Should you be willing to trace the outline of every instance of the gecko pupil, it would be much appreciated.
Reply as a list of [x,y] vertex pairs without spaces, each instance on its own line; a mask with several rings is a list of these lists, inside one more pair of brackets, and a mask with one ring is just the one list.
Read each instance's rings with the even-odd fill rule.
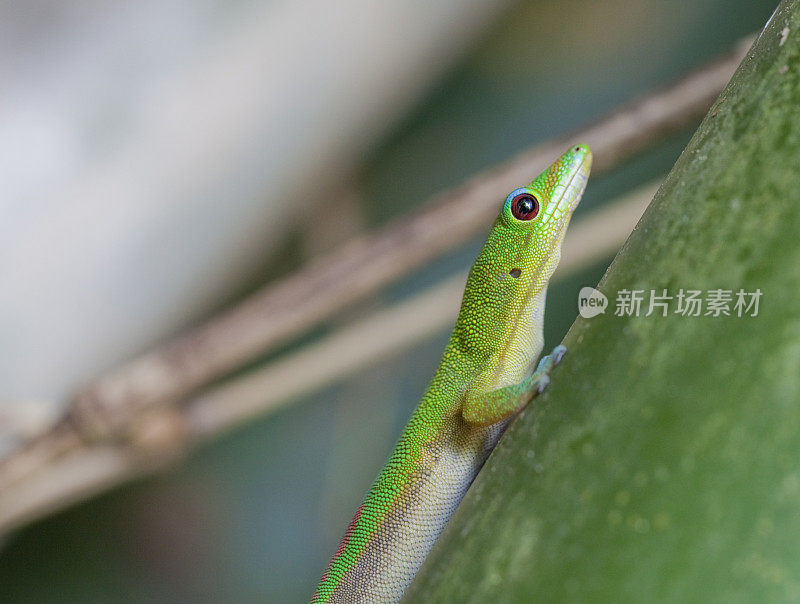
[[535,197],[529,194],[521,194],[514,199],[512,206],[512,213],[514,217],[520,220],[531,220],[537,216],[539,209],[539,202]]

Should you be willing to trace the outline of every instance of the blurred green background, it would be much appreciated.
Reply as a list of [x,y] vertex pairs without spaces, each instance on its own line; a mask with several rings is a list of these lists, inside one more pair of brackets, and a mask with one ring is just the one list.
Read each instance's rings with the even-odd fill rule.
[[[197,451],[177,468],[86,502],[9,536],[0,552],[0,599],[14,602],[111,601],[244,601],[301,602],[309,597],[354,510],[388,454],[434,370],[448,334],[444,329],[413,349],[376,364],[327,390],[304,398]],[[532,0],[513,3],[486,31],[474,39],[465,55],[379,144],[367,149],[348,186],[357,192],[361,223],[371,229],[407,212],[433,194],[507,158],[533,144],[585,124],[655,86],[665,84],[730,47],[739,38],[762,27],[777,4],[770,0],[698,0],[689,4],[649,0],[613,0],[606,2]],[[692,132],[687,131],[611,174],[591,181],[579,213],[587,212],[637,185],[667,174]],[[466,270],[482,241],[478,238],[350,311],[350,315],[409,296],[457,270]],[[576,315],[575,298],[580,286],[596,283],[612,258],[598,258],[594,267],[557,284],[548,295],[547,347],[560,340]],[[302,228],[289,233],[278,252],[253,273],[252,288],[292,270],[308,242]]]

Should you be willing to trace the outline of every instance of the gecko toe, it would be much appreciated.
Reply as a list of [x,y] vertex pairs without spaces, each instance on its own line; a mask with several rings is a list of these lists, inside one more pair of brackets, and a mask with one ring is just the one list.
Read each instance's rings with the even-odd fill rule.
[[550,378],[546,375],[542,375],[537,381],[537,391],[540,395],[550,383]]

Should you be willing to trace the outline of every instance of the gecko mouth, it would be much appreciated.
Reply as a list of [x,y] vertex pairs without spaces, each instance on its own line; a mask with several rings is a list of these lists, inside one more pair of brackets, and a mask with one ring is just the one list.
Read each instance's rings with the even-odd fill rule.
[[581,201],[583,193],[586,187],[591,169],[593,157],[587,145],[578,145],[573,147],[572,151],[580,154],[572,158],[572,165],[571,174],[561,191],[557,191],[554,213],[554,218],[557,225],[550,243],[550,254],[555,253],[560,247],[566,230],[573,213]]
[[561,223],[564,219],[568,220],[579,203],[588,180],[593,158],[592,154],[587,145],[577,145],[568,152],[576,154],[569,159],[569,171],[571,175],[564,185],[557,185],[547,211],[552,215],[556,222]]

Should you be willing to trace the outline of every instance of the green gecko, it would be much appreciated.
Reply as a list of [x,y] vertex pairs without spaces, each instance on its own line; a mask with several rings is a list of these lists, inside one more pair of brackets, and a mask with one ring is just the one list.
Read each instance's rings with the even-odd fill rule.
[[313,603],[398,602],[507,425],[549,382],[549,373],[567,350],[560,345],[550,355],[543,357],[533,373],[533,363],[542,351],[544,310],[547,284],[560,259],[562,242],[572,214],[581,199],[591,167],[592,155],[586,144],[572,147],[527,186],[514,190],[507,197],[468,278],[458,318],[436,374],[402,434],[390,458],[354,516],[313,597]]

